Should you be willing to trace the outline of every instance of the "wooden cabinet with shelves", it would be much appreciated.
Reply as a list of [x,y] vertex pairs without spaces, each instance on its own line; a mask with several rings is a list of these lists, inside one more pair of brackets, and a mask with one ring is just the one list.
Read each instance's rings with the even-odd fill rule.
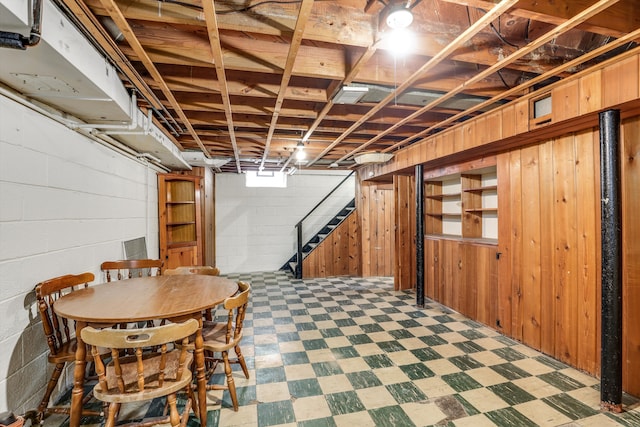
[[439,177],[425,181],[425,225],[426,233],[430,235],[439,235],[478,239],[497,239],[497,183],[495,166],[456,174]]
[[201,222],[200,203],[200,177],[174,174],[158,174],[159,230],[160,256],[164,261],[164,268],[173,268],[185,265],[200,265],[202,258]]

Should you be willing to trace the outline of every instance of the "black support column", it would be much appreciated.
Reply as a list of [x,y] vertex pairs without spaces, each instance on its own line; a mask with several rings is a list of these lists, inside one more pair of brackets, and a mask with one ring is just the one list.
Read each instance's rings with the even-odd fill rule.
[[424,302],[424,190],[423,169],[423,165],[415,165],[416,204],[416,305],[421,308],[423,308],[425,303]]
[[599,114],[600,136],[601,203],[601,244],[602,266],[601,270],[602,286],[601,308],[602,312],[601,321],[601,406],[604,411],[622,412],[622,242],[621,221],[619,141],[620,115],[619,110],[608,110]]

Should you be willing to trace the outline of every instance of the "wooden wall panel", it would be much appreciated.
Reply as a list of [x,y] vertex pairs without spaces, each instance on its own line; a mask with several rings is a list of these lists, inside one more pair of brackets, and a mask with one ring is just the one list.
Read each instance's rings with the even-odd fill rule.
[[415,178],[410,176],[394,176],[394,180],[395,216],[394,221],[395,227],[394,250],[397,255],[392,258],[395,265],[394,286],[395,290],[415,288],[416,270],[415,256],[416,252],[415,245],[415,206],[416,202],[415,193]]
[[541,240],[540,201],[539,146],[532,146],[521,150],[522,165],[521,169],[522,177],[521,197],[522,209],[522,247],[517,250],[528,254],[526,260],[522,260],[521,283],[522,302],[519,306],[521,317],[516,323],[522,324],[522,339],[537,349],[541,349],[541,334],[540,330],[541,308],[541,290],[542,286],[541,277]]
[[598,70],[590,74],[584,76],[579,79],[579,87],[580,91],[578,104],[579,108],[579,114],[587,114],[599,110],[602,105],[602,88],[601,84],[602,74],[602,70]]
[[498,265],[498,304],[495,322],[497,329],[507,335],[511,335],[512,299],[511,283],[512,267],[511,261],[512,255],[511,230],[512,204],[511,199],[512,193],[510,181],[511,169],[511,157],[510,153],[504,153],[497,156],[498,204],[498,250],[500,254],[500,261]]
[[636,117],[632,120],[623,121],[622,132],[623,149],[622,164],[623,173],[622,188],[623,272],[623,334],[624,340],[623,355],[623,388],[633,395],[640,396],[640,331],[640,222],[638,218],[640,207],[640,160],[640,118]]
[[611,106],[638,98],[639,85],[638,74],[638,56],[636,55],[616,62],[605,68],[602,72],[602,90],[604,106]]
[[[521,151],[515,150],[510,153],[510,174],[509,178],[511,208],[511,217],[505,218],[511,225],[509,234],[503,237],[510,240],[511,254],[511,258],[505,261],[511,263],[511,275],[510,279],[511,297],[511,335],[518,340],[522,340],[522,334],[523,330],[522,325],[523,313],[521,279],[523,261],[527,260],[523,253],[522,236],[522,228],[523,224],[522,215],[522,186],[521,163]],[[502,236],[497,237],[500,240]]]
[[360,181],[358,185],[356,204],[361,215],[362,275],[366,277],[371,276],[393,276],[395,263],[384,261],[390,258],[389,254],[394,254],[394,217],[394,196],[393,185],[371,182],[364,182]]

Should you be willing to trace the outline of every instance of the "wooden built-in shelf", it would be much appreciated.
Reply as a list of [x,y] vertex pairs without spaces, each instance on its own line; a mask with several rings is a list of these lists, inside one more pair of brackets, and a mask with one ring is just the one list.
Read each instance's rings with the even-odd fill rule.
[[446,198],[455,198],[460,197],[461,193],[447,193],[443,194],[432,194],[425,196],[428,198],[434,199],[438,200]]
[[475,208],[471,209],[466,209],[463,211],[471,213],[475,212],[479,213],[486,212],[496,212],[497,214],[497,208]]
[[497,185],[490,185],[492,186],[488,186],[473,188],[467,188],[462,191],[466,192],[477,193],[481,193],[487,191],[496,191],[497,189]]

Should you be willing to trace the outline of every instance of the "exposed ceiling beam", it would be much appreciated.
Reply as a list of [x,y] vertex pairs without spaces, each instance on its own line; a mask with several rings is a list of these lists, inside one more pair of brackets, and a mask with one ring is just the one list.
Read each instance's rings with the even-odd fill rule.
[[[231,105],[225,72],[223,55],[221,47],[214,0],[203,0],[202,3],[206,21],[209,40],[216,70],[216,76],[218,83],[224,109],[230,141],[232,145],[234,157],[236,161],[236,166],[238,174],[242,172],[240,164],[239,153],[235,133]],[[208,149],[206,155],[209,156]]]
[[262,169],[269,153],[269,148],[282,106],[287,87],[289,83],[300,46],[303,38],[304,30],[307,24],[314,1],[312,0],[302,0],[295,28],[290,45],[280,87],[273,112],[271,123],[269,127],[264,150],[260,167]]

